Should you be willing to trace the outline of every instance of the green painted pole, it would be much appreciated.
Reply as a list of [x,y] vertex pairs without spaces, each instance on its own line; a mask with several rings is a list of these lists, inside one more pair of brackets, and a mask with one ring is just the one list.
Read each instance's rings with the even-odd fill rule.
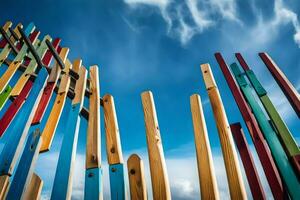
[[236,63],[232,63],[230,67],[236,79],[236,80],[240,87],[242,92],[247,100],[258,123],[262,131],[269,146],[270,150],[278,168],[282,178],[286,185],[289,193],[292,199],[300,199],[300,184],[294,171],[290,163],[278,138],[276,134],[264,113],[262,109],[256,100],[252,92],[251,86],[247,83],[243,73],[241,71]]
[[261,84],[254,73],[247,64],[241,55],[241,54],[237,53],[236,56],[243,69],[244,69],[248,78],[264,107],[267,113],[274,125],[282,142],[282,144],[287,155],[290,159],[293,165],[298,176],[300,175],[300,170],[299,166],[295,161],[294,157],[300,156],[300,150],[297,143],[293,137],[290,131],[278,112],[268,96],[267,92]]

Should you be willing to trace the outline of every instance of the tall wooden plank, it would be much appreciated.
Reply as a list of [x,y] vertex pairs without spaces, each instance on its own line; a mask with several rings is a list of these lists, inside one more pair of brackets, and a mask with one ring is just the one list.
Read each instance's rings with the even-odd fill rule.
[[143,107],[147,141],[148,149],[149,162],[151,175],[153,198],[155,200],[167,200],[171,199],[171,195],[168,177],[167,172],[166,165],[164,157],[163,148],[160,134],[153,97],[152,93],[150,91],[146,91],[141,94],[142,102]]
[[241,158],[245,171],[250,188],[252,195],[253,199],[262,199],[260,200],[266,199],[266,197],[261,183],[259,177],[258,173],[255,166],[254,160],[253,158],[246,139],[240,123],[235,123],[230,125],[230,126],[233,136],[236,145],[239,151]]
[[133,154],[128,158],[127,163],[128,175],[129,179],[130,193],[131,200],[147,200],[147,190],[145,178],[144,169],[144,165],[142,160],[138,155],[134,154]]
[[225,61],[220,53],[216,53],[215,56],[220,67],[223,73],[229,87],[238,106],[247,127],[260,160],[268,182],[273,195],[274,199],[279,200],[284,199],[288,199],[287,192],[283,185],[282,181],[277,168],[270,152],[269,148],[259,127],[257,122],[250,109],[244,97],[232,75]]
[[259,53],[259,55],[267,67],[282,90],[289,101],[291,105],[295,111],[299,118],[300,118],[300,97],[298,92],[297,91],[285,75],[280,69],[277,65],[267,53],[263,52],[264,53]]
[[67,96],[68,88],[69,90],[70,82],[69,69],[73,68],[72,67],[72,65],[67,59],[65,62],[65,72],[61,77],[61,84],[60,82],[59,90],[56,97],[52,108],[49,115],[45,126],[42,134],[43,140],[40,152],[45,152],[49,150],[51,146],[56,130],[62,112],[64,107]]
[[106,135],[106,145],[107,157],[109,165],[110,186],[111,196],[113,200],[120,199],[126,199],[126,192],[124,172],[123,161],[119,131],[113,96],[108,94],[103,97],[104,116]]
[[230,66],[236,79],[247,101],[252,109],[252,111],[257,120],[258,123],[267,141],[271,151],[273,157],[281,174],[283,181],[284,181],[290,195],[294,199],[300,199],[300,183],[284,151],[276,134],[268,120],[259,104],[257,103],[253,94],[250,85],[246,81],[240,70],[238,64],[234,63]]
[[6,199],[5,198],[8,190],[9,182],[9,176],[7,175],[1,175],[0,178],[0,200]]
[[[103,199],[102,178],[101,160],[100,145],[100,140],[101,136],[100,131],[100,88],[99,81],[98,66],[95,65],[90,67],[89,72],[90,81],[89,88],[90,93],[89,98],[89,109],[88,128],[87,132],[86,155],[86,162],[85,191],[85,199]],[[93,176],[90,175],[93,174]]]
[[61,199],[71,199],[72,182],[74,166],[78,137],[79,127],[80,123],[80,119],[79,115],[82,108],[84,98],[84,94],[86,87],[87,71],[83,65],[79,71],[79,78],[76,83],[75,90],[75,96],[72,102],[72,107],[68,114],[68,118],[65,131],[57,166],[51,197],[52,200]]
[[194,129],[194,133],[196,152],[197,156],[198,172],[200,183],[201,195],[201,199],[219,199],[219,195],[216,178],[215,173],[210,145],[206,125],[205,119],[201,102],[200,95],[195,94],[190,97],[191,110],[193,122]]
[[211,70],[209,64],[202,64],[201,69],[203,77],[209,97],[215,118],[221,144],[225,165],[230,192],[231,199],[247,199],[246,193],[238,160],[237,155],[233,141],[232,134],[230,130],[226,114],[219,92]]

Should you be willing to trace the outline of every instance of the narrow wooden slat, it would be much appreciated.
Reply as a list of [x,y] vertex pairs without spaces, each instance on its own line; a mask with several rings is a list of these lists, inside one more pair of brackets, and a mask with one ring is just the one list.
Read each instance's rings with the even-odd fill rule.
[[75,88],[75,99],[77,95],[77,102],[75,104],[73,99],[73,101],[71,109],[68,115],[68,118],[66,126],[64,130],[64,136],[61,149],[59,156],[55,177],[51,197],[54,200],[59,199],[71,199],[72,183],[73,171],[77,145],[79,128],[80,123],[80,119],[79,115],[82,108],[84,97],[84,92],[86,88],[87,70],[82,66],[79,71],[79,78],[77,81]]
[[72,64],[66,60],[65,67],[65,72],[62,76],[61,79],[63,83],[60,84],[59,90],[48,118],[42,134],[43,140],[40,152],[45,152],[49,150],[51,146],[58,123],[60,119],[61,114],[63,110],[67,96],[67,92],[69,88],[70,84],[70,78],[68,74],[70,68],[71,69],[72,68]]
[[171,199],[171,195],[169,183],[166,166],[163,152],[163,148],[159,129],[153,97],[152,93],[150,91],[146,91],[141,94],[142,101],[144,114],[146,133],[147,142],[148,148],[149,161],[151,176],[153,195],[154,200],[167,200]]
[[0,200],[4,200],[6,196],[8,190],[9,182],[9,176],[7,175],[1,175],[0,178]]
[[[8,33],[9,29],[10,27],[11,29],[12,23],[11,21],[7,21],[2,27],[5,32]],[[6,43],[5,39],[1,38],[3,37],[1,33],[0,35],[0,48],[5,48],[3,47],[7,44]]]
[[266,197],[257,171],[255,165],[254,160],[253,158],[246,139],[240,123],[235,123],[230,125],[230,126],[233,136],[236,145],[240,153],[241,158],[245,171],[250,188],[252,195],[253,199],[262,199],[260,200],[266,199]]
[[121,146],[118,123],[117,118],[113,96],[107,94],[103,96],[104,120],[105,119],[106,140],[106,147],[108,163],[111,164],[116,164],[123,163],[123,159],[121,147]]
[[7,101],[10,95],[12,88],[12,87],[8,85],[5,89],[0,95],[0,109],[1,111],[3,107]]
[[142,160],[138,155],[134,154],[132,154],[127,161],[127,165],[129,181],[130,191],[131,200],[147,200],[147,190],[145,178],[144,169],[144,165]]
[[285,75],[280,69],[277,65],[267,53],[263,52],[264,53],[259,53],[259,55],[267,67],[282,90],[289,101],[291,105],[295,111],[299,118],[300,118],[300,96],[298,92]]
[[89,71],[90,79],[90,88],[89,88],[91,93],[89,97],[89,112],[88,127],[87,134],[86,155],[86,169],[93,168],[101,167],[100,141],[100,92],[99,83],[98,66],[95,65],[90,67]]
[[[33,58],[25,71],[18,80],[11,92],[11,96],[18,96],[21,92],[24,86],[31,76],[30,75],[34,74],[36,69],[38,65],[34,58]],[[47,40],[52,40],[50,36],[46,35],[41,43],[41,44],[37,50],[37,53],[40,58],[43,58],[48,48],[45,42]]]
[[229,87],[238,106],[247,127],[260,160],[268,182],[274,198],[277,200],[288,199],[287,192],[283,186],[283,184],[277,168],[270,152],[269,148],[259,127],[257,122],[252,113],[244,97],[232,75],[225,61],[220,53],[216,53],[215,56],[220,67],[223,73]]
[[195,143],[197,156],[198,172],[200,183],[201,195],[201,199],[219,199],[219,195],[213,162],[210,145],[207,131],[205,119],[201,103],[200,95],[195,94],[190,97],[191,110],[193,122],[194,130]]
[[38,200],[40,199],[43,185],[43,181],[37,174],[33,173],[32,177],[28,186],[23,197],[24,200]]
[[31,179],[38,156],[41,143],[41,134],[39,130],[36,130],[29,135],[23,152],[19,163],[17,169],[13,178],[7,195],[7,199],[21,199],[25,193],[26,189],[30,183]]
[[262,109],[256,100],[253,94],[250,85],[246,81],[237,64],[233,63],[230,67],[231,68],[236,79],[241,88],[241,89],[251,108],[253,113],[256,118],[259,125],[267,141],[272,154],[274,159],[281,174],[283,180],[285,184],[292,199],[300,199],[300,195],[299,191],[300,187],[300,183],[285,153],[275,132],[268,119],[265,115]]
[[226,114],[219,92],[211,70],[209,64],[202,64],[201,69],[203,77],[209,97],[215,118],[221,144],[228,182],[230,193],[231,199],[247,199],[246,193],[238,160],[237,153],[233,141],[232,134],[230,130]]

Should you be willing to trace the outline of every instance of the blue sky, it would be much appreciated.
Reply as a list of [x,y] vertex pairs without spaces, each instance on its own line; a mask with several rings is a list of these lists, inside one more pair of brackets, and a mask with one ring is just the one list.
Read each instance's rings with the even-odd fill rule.
[[[100,73],[101,95],[109,93],[114,96],[125,160],[132,153],[139,152],[148,168],[146,141],[140,93],[150,89],[153,93],[165,152],[172,191],[173,199],[197,199],[199,194],[189,97],[197,92],[202,98],[206,120],[222,197],[226,199],[229,195],[226,183],[221,180],[225,177],[218,136],[212,112],[199,67],[203,63],[210,63],[216,79],[230,124],[238,121],[243,122],[230,91],[214,57],[215,52],[220,51],[224,56],[228,64],[235,62],[234,53],[240,51],[269,93],[273,102],[281,113],[293,134],[299,143],[299,120],[261,60],[257,54],[262,51],[268,52],[274,59],[297,89],[300,90],[300,62],[299,58],[300,36],[300,27],[298,14],[300,10],[300,3],[295,0],[246,0],[123,0],[115,1],[85,0],[37,1],[30,0],[24,1],[3,1],[0,15],[2,25],[7,19],[16,23],[21,22],[25,25],[32,21],[43,34],[49,34],[53,37],[61,37],[63,46],[70,47],[70,60],[81,57],[85,66],[95,64],[99,65]],[[66,118],[67,107],[58,128],[53,150],[41,156],[36,170],[45,181],[43,195],[46,199],[50,191]],[[78,153],[74,183],[74,198],[81,198],[84,158],[86,122],[83,121],[79,138]],[[109,195],[107,184],[107,168],[104,136],[102,138],[102,151],[105,179],[105,195]],[[249,143],[252,144],[245,126],[243,124]],[[256,159],[259,170],[261,174],[260,162]],[[105,135],[102,123],[102,136]],[[265,183],[264,174],[261,180]]]

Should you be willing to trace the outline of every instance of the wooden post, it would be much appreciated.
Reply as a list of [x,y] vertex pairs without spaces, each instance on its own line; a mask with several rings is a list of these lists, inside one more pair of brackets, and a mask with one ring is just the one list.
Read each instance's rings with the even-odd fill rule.
[[8,190],[9,182],[9,176],[7,175],[1,175],[0,178],[0,200],[4,200],[6,196]]
[[146,133],[147,142],[148,148],[149,161],[151,176],[153,196],[153,200],[171,200],[171,195],[168,177],[167,172],[166,165],[164,157],[163,148],[161,139],[160,134],[156,112],[152,93],[150,91],[146,91],[141,94],[142,101],[144,114]]
[[204,114],[202,108],[200,96],[195,94],[190,97],[191,110],[193,122],[194,129],[194,133],[196,152],[197,156],[198,172],[200,184],[201,195],[201,199],[219,199],[219,195],[213,162],[209,141]]
[[85,180],[85,184],[84,199],[88,200],[89,199],[103,199],[102,177],[100,145],[101,144],[100,140],[101,135],[100,128],[100,90],[99,83],[98,66],[95,65],[90,67],[89,71],[90,77],[90,83],[89,109],[88,128],[87,133],[86,156],[86,165]]
[[[7,21],[2,27],[5,32],[8,32],[9,28],[12,26],[12,22],[11,21]],[[2,40],[2,35],[0,35],[0,40]]]
[[289,101],[291,105],[295,111],[299,118],[300,118],[300,98],[299,94],[295,88],[293,86],[288,79],[280,69],[277,65],[267,53],[259,53],[259,55],[267,67],[282,90]]
[[230,126],[233,136],[236,145],[240,153],[240,155],[245,171],[250,188],[252,195],[253,199],[262,199],[260,200],[266,199],[265,193],[264,193],[262,185],[260,181],[258,173],[256,169],[254,161],[246,139],[240,123],[235,123],[230,125]]
[[25,194],[26,188],[29,184],[33,173],[38,156],[41,143],[41,133],[38,128],[37,130],[31,133],[28,138],[18,166],[15,174],[12,181],[7,195],[7,199],[22,199],[23,195]]
[[234,145],[232,135],[227,119],[226,115],[218,89],[211,70],[209,64],[202,64],[201,67],[202,73],[209,97],[214,114],[222,148],[223,154],[229,186],[230,191],[230,195],[232,199],[247,199],[246,193],[238,160],[236,151]]
[[121,147],[117,117],[115,109],[114,100],[112,96],[107,94],[103,97],[104,117],[105,121],[106,139],[106,149],[109,168],[110,183],[111,199],[115,200],[118,199],[127,199],[126,195],[125,180],[124,174],[123,159]]
[[281,142],[287,155],[294,166],[295,170],[295,171],[300,178],[300,163],[299,163],[292,162],[298,159],[294,159],[294,157],[300,156],[300,150],[297,143],[291,133],[289,129],[283,120],[268,96],[267,92],[261,84],[254,73],[250,68],[240,53],[237,53],[236,56],[243,69],[244,69],[249,80],[257,94],[268,115],[270,118],[276,129]]
[[287,192],[284,188],[278,170],[272,157],[268,146],[260,129],[257,122],[252,113],[243,95],[233,77],[225,61],[220,53],[216,53],[215,56],[220,67],[223,73],[229,87],[238,106],[242,116],[246,124],[254,145],[258,154],[260,160],[268,182],[274,198],[277,200],[288,199]]
[[23,200],[39,200],[41,195],[43,185],[43,181],[37,174],[33,173],[32,177],[28,186],[26,189]]
[[[56,98],[55,99],[54,103],[49,115],[45,126],[42,133],[43,141],[40,151],[40,152],[44,152],[49,151],[50,148],[56,131],[57,126],[59,122],[61,114],[63,110],[67,96],[68,90],[69,90],[70,82],[69,70],[73,68],[72,64],[66,59],[67,55],[66,55],[69,50],[70,49],[66,49],[64,54],[64,51],[61,52],[61,58],[64,58],[65,64],[65,73],[61,75],[61,80]],[[81,66],[81,60],[76,61],[75,59],[74,64],[75,68],[77,68]],[[58,73],[57,71],[58,77],[59,75],[61,70],[59,69]]]
[[[0,167],[1,175],[11,175],[18,160],[25,143],[28,133],[36,108],[41,97],[42,92],[48,76],[48,73],[45,67],[44,67],[39,70],[38,75],[34,81],[30,80],[26,84],[20,95],[13,102],[6,112],[1,121],[0,130],[2,134],[6,130],[5,134],[10,134],[5,144],[0,156]],[[4,128],[3,124],[7,124],[8,129]],[[3,118],[8,121],[3,122]],[[18,112],[18,115],[14,115]],[[52,56],[51,54],[47,56]]]
[[299,192],[300,188],[300,184],[294,171],[284,151],[276,134],[260,106],[256,101],[254,96],[253,96],[251,87],[246,81],[240,70],[238,64],[234,63],[230,66],[237,81],[247,101],[252,109],[252,111],[257,120],[262,131],[269,145],[272,154],[283,179],[290,195],[294,199],[300,199],[300,194]]
[[147,190],[144,172],[144,165],[142,160],[137,154],[133,154],[128,158],[127,163],[128,174],[129,180],[130,192],[131,200],[147,200]]
[[82,108],[86,86],[87,75],[87,71],[85,67],[81,66],[79,70],[79,78],[76,82],[75,91],[74,89],[75,96],[72,102],[72,107],[68,115],[68,119],[66,125],[64,136],[58,161],[51,197],[52,200],[61,199],[71,199],[72,181],[74,165],[75,160],[78,137],[79,128],[80,122],[80,117],[79,115]]

